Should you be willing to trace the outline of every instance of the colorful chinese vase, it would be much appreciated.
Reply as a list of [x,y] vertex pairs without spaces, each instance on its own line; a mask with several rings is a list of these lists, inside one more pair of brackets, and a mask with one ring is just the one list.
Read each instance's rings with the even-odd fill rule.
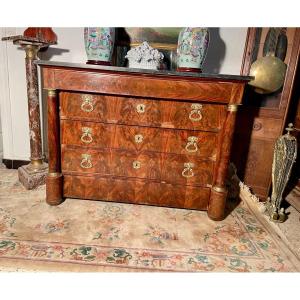
[[112,56],[113,52],[115,37],[115,28],[107,27],[84,27],[84,36],[85,48],[88,59],[87,63],[92,64],[111,65]]
[[178,40],[177,55],[177,71],[196,72],[201,72],[204,60],[207,52],[209,41],[209,30],[206,28],[191,27],[187,27],[182,29],[179,34]]

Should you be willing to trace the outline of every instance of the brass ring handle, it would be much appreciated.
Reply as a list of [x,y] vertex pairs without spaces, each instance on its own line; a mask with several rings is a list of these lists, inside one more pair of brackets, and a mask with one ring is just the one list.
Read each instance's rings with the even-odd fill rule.
[[193,104],[192,103],[191,108],[192,109],[189,115],[189,119],[194,122],[199,121],[201,120],[203,116],[202,115],[201,109],[204,107],[200,104]]
[[93,166],[91,160],[91,155],[87,154],[82,154],[82,160],[80,164],[81,167],[85,169],[92,168]]
[[91,133],[92,135],[92,129],[88,127],[83,127],[82,130],[83,133],[81,137],[81,141],[84,143],[88,144],[92,142],[93,140]]
[[137,104],[136,107],[136,111],[141,114],[141,113],[145,113],[145,108],[146,108],[145,104]]
[[194,175],[194,173],[192,169],[194,166],[194,164],[189,162],[190,163],[184,163],[184,168],[182,172],[182,176],[188,178],[193,177]]
[[95,109],[94,108],[92,101],[92,97],[89,95],[83,95],[82,98],[81,110],[83,110],[85,112],[91,112]]
[[139,161],[134,161],[132,165],[134,169],[140,169],[141,167],[141,162]]
[[198,138],[194,136],[190,136],[189,138],[188,136],[188,141],[185,147],[186,151],[189,152],[197,152],[198,150],[198,146],[197,144]]
[[143,138],[144,138],[142,134],[136,134],[135,137],[135,143],[137,143],[138,144],[143,142]]

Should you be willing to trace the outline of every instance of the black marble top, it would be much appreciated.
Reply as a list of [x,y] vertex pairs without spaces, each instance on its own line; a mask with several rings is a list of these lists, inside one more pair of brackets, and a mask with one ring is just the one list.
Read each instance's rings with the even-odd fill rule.
[[224,80],[249,81],[255,78],[251,76],[232,75],[220,74],[199,73],[185,72],[180,72],[165,70],[156,70],[142,69],[122,67],[110,66],[93,65],[89,64],[71,63],[66,62],[48,61],[39,60],[39,61],[34,62],[38,65],[43,66],[52,66],[72,68],[85,69],[101,70],[119,72],[123,72],[136,73],[148,75],[169,76],[191,77],[196,78],[206,78],[220,80]]

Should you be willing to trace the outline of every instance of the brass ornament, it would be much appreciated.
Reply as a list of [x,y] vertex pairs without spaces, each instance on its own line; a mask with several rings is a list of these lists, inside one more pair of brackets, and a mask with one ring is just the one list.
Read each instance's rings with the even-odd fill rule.
[[[272,93],[278,91],[282,87],[284,83],[287,66],[283,61],[285,57],[286,51],[286,46],[283,42],[283,37],[287,38],[285,37],[285,28],[270,28],[267,34],[266,39],[264,45],[263,53],[263,57],[256,60],[251,66],[249,75],[256,78],[248,83],[248,84],[254,87],[256,92],[260,94],[265,94]],[[282,58],[283,60],[279,59]]]
[[93,141],[92,134],[92,129],[88,127],[82,127],[82,132],[81,141],[84,143],[88,144],[92,142]]
[[217,192],[219,193],[223,193],[227,192],[227,189],[226,188],[217,186],[213,186],[213,188],[212,189]]
[[184,163],[184,168],[182,172],[182,176],[186,178],[189,178],[194,176],[193,168],[195,167],[194,163],[188,162],[189,163]]
[[48,96],[51,97],[56,97],[56,90],[52,89],[51,89],[46,90],[48,91]]
[[238,109],[238,105],[234,104],[229,104],[227,110],[228,111],[232,112],[236,112]]
[[255,87],[255,91],[260,94],[265,94],[274,92],[280,89],[284,83],[287,65],[273,54],[268,54],[267,56],[260,58],[252,64],[249,75],[255,77],[255,79],[250,81],[248,84]]
[[203,116],[202,117],[202,113],[201,111],[203,107],[202,104],[195,103],[191,105],[191,111],[189,115],[189,119],[194,122],[199,121],[201,120]]
[[143,104],[137,104],[136,109],[137,112],[141,114],[144,113],[145,113],[145,108],[147,107]]
[[277,222],[284,222],[287,218],[283,208],[281,208],[282,196],[285,188],[289,179],[293,165],[296,160],[297,154],[297,139],[289,133],[294,130],[293,126],[294,125],[290,123],[286,129],[288,133],[278,138],[275,144],[274,154],[272,168],[272,190],[271,199],[269,197],[265,207],[267,213],[272,221]]
[[57,172],[51,172],[47,174],[49,177],[57,177],[61,176],[61,173]]
[[139,161],[133,161],[132,165],[134,169],[140,169],[141,167],[141,162]]
[[95,109],[94,108],[92,101],[92,96],[88,95],[83,95],[82,98],[81,110],[83,110],[85,112],[91,112]]
[[37,54],[40,49],[40,47],[39,46],[31,45],[27,45],[23,48],[25,48],[26,58],[26,59],[33,60],[37,60]]
[[82,154],[82,160],[80,164],[81,167],[85,169],[88,169],[93,167],[91,160],[91,155],[89,154]]
[[142,134],[136,134],[134,138],[135,138],[135,143],[137,143],[138,144],[143,142],[143,138],[144,138]]
[[188,139],[188,141],[185,147],[185,149],[186,151],[191,153],[199,151],[198,150],[198,146],[197,144],[198,138],[194,136],[189,136]]

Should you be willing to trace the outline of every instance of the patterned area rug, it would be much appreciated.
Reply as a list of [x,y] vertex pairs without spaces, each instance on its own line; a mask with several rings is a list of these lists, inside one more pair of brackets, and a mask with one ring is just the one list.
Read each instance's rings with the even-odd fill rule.
[[299,262],[283,244],[270,233],[255,215],[245,201],[238,204],[232,202],[228,207],[230,213],[224,221],[215,222],[208,219],[206,212],[126,204],[69,199],[59,206],[51,207],[45,203],[45,186],[32,191],[25,190],[18,181],[16,170],[0,169],[0,270],[5,271],[127,271],[169,271],[192,272],[198,271],[229,272],[294,272],[299,270]]

